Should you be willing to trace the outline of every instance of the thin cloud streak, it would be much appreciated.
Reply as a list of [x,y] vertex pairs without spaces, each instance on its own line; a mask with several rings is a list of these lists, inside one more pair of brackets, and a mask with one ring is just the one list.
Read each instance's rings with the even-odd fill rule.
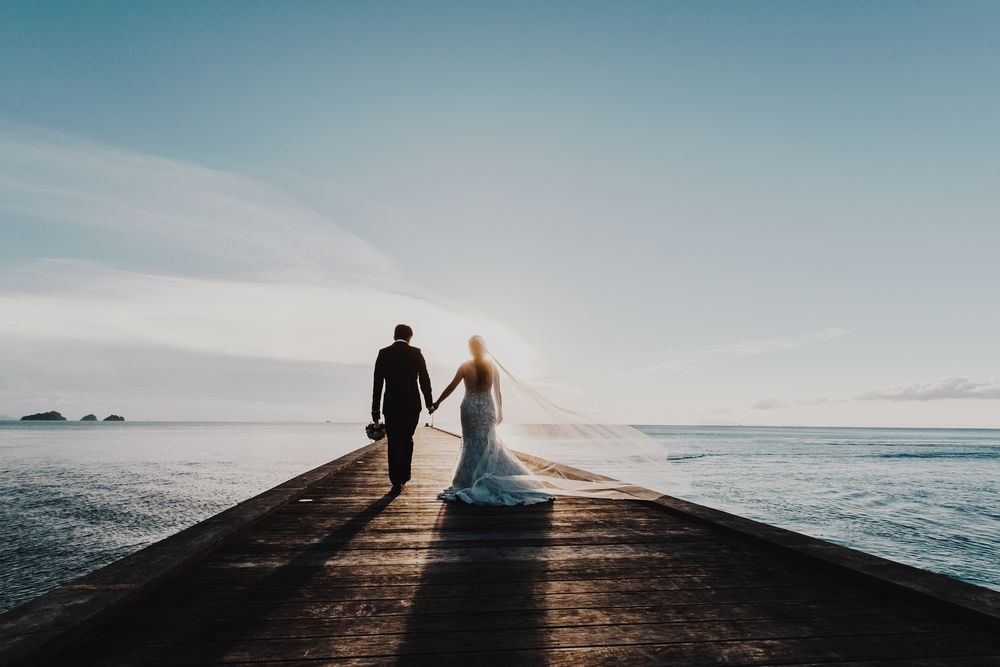
[[931,381],[914,382],[866,392],[856,397],[859,400],[910,401],[960,400],[971,399],[1000,399],[1000,381],[975,381],[962,377],[950,377]]
[[896,385],[881,389],[868,391],[852,397],[835,399],[826,398],[804,399],[788,401],[772,397],[762,398],[749,406],[756,410],[769,410],[788,407],[840,404],[856,401],[894,401],[892,402],[959,400],[1000,400],[1000,381],[976,381],[961,377],[949,377],[936,380],[914,382]]
[[839,328],[828,328],[817,332],[797,337],[782,337],[744,341],[705,348],[688,352],[668,352],[665,360],[631,372],[627,375],[643,375],[661,372],[681,370],[701,363],[721,359],[757,356],[825,343],[848,335],[849,331]]
[[206,168],[199,165],[137,153],[31,127],[0,122],[0,210],[21,218],[50,220],[99,232],[136,236],[187,255],[212,255],[218,261],[259,270],[294,269],[349,276],[356,280],[399,277],[393,262],[364,240],[267,184],[236,174]]
[[448,351],[439,358],[450,363],[462,358],[468,336],[479,331],[490,338],[491,344],[530,366],[538,359],[534,350],[504,325],[476,319],[428,300],[365,286],[329,281],[322,283],[256,282],[155,275],[115,270],[87,262],[39,262],[29,269],[38,281],[52,286],[44,293],[0,293],[0,335],[23,338],[85,341],[109,345],[140,344],[218,355],[281,360],[353,364],[368,363],[375,347],[386,339],[395,320],[411,322],[422,340],[434,340],[435,346]]

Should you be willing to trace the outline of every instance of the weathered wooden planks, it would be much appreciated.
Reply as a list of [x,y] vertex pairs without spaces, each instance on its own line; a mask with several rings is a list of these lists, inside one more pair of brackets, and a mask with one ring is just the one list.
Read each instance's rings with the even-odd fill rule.
[[841,569],[806,560],[757,540],[644,502],[568,499],[529,508],[479,508],[439,503],[434,494],[446,484],[458,441],[437,431],[418,430],[413,481],[399,497],[389,496],[383,450],[373,451],[310,485],[188,567],[106,619],[102,625],[48,658],[50,664],[140,665],[191,664],[443,664],[742,664],[877,663],[962,666],[1000,664],[1000,643],[988,629],[952,617],[915,599],[901,599],[846,576]]

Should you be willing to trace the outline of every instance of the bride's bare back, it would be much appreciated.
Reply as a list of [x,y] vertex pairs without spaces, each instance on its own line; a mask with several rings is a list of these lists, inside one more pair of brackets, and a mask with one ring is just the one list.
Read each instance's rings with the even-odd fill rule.
[[500,390],[499,371],[496,365],[490,358],[484,342],[480,336],[473,336],[469,342],[469,347],[472,358],[459,366],[453,379],[432,406],[432,414],[438,407],[455,390],[460,382],[464,383],[467,393],[486,393],[492,390],[495,401],[496,417],[496,424],[502,423],[503,415],[502,395]]
[[465,387],[467,391],[483,392],[488,390],[494,385],[494,380],[497,376],[496,370],[494,366],[491,362],[472,359],[465,362],[460,366],[459,370],[462,374]]
[[477,359],[470,359],[459,366],[453,379],[434,404],[434,409],[449,396],[457,387],[459,383],[463,383],[467,393],[476,393],[480,394],[492,391],[495,402],[498,424],[502,421],[503,407],[498,370],[493,362]]

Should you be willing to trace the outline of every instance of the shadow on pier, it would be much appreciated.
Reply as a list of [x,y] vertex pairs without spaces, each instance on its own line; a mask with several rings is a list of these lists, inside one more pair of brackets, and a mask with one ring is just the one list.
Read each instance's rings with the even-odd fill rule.
[[548,561],[540,554],[549,535],[553,512],[551,503],[525,507],[483,508],[448,502],[438,512],[429,540],[431,547],[426,551],[407,617],[403,637],[396,652],[395,665],[425,664],[443,653],[474,653],[484,651],[501,651],[513,645],[536,648],[544,645],[548,600],[542,593],[545,586]]
[[[192,619],[197,629],[192,634],[192,640],[206,647],[203,660],[209,663],[224,662],[236,644],[248,637],[267,635],[267,627],[277,618],[281,618],[283,610],[310,591],[321,590],[325,584],[323,576],[329,563],[335,563],[356,537],[364,531],[399,495],[389,492],[362,509],[317,541],[309,543],[308,548],[291,552],[291,557],[268,574],[252,583],[252,587],[237,591],[226,602],[237,613],[229,612],[228,618],[239,623],[240,631],[233,640],[220,642],[213,618],[205,614],[197,614]],[[294,534],[289,541],[295,541]]]

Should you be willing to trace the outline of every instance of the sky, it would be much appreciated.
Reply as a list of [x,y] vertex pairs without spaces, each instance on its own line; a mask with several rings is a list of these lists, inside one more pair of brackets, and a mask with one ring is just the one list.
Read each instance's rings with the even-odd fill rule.
[[438,390],[448,382],[471,334],[483,334],[497,358],[559,403],[614,423],[1000,427],[1000,193],[1000,4],[992,2],[212,2],[5,2],[0,10],[0,416],[57,409],[72,419],[91,412],[152,420],[367,420],[372,360],[398,321],[412,323]]

